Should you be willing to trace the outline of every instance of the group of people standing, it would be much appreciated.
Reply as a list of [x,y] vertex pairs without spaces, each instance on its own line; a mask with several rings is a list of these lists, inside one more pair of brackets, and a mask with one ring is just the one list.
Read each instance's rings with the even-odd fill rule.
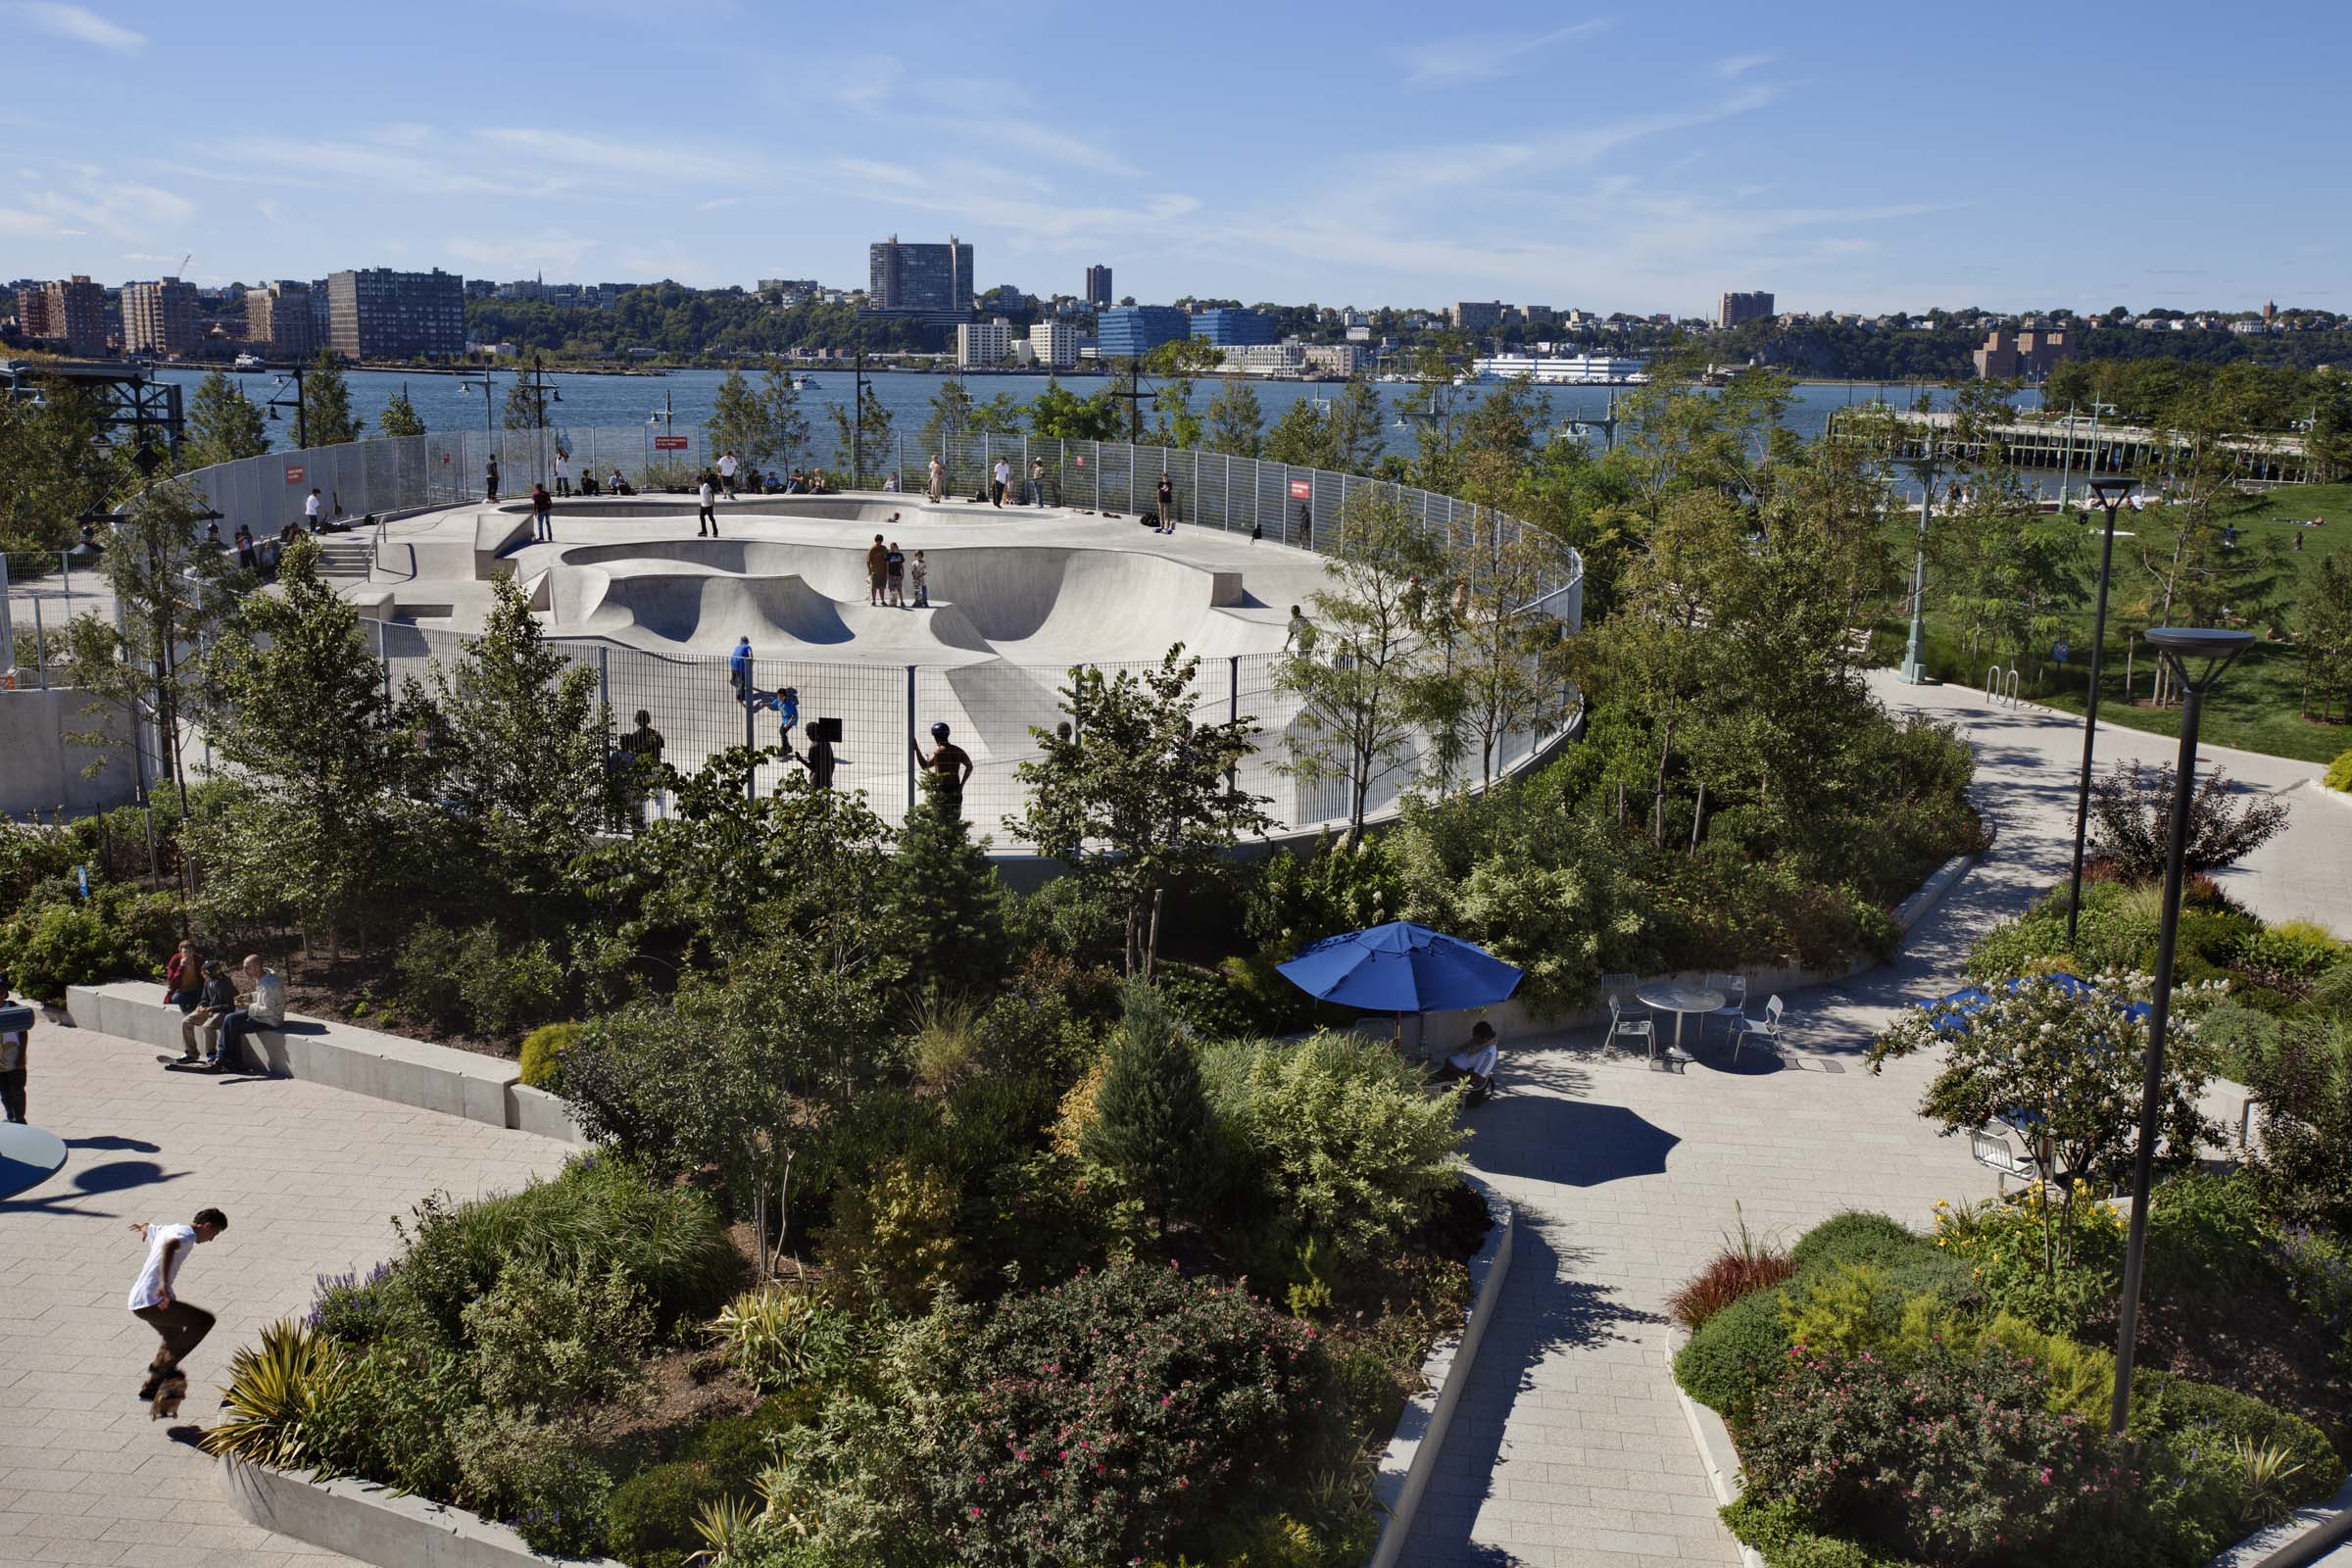
[[[929,609],[927,582],[928,568],[924,551],[916,550],[910,559],[895,539],[886,543],[884,534],[877,533],[866,553],[865,562],[869,582],[869,606],[920,609]],[[909,606],[906,595],[910,582],[914,598]],[[898,521],[898,514],[893,514],[892,521]]]

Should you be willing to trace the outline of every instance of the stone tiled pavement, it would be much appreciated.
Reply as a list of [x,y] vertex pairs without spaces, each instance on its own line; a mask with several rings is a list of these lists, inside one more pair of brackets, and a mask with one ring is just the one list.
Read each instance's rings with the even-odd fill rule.
[[390,1218],[435,1190],[466,1197],[514,1187],[559,1166],[565,1150],[554,1142],[299,1082],[164,1072],[149,1046],[44,1022],[33,1035],[29,1095],[32,1119],[69,1141],[70,1164],[47,1184],[0,1205],[0,1563],[66,1563],[146,1568],[320,1568],[348,1560],[246,1524],[222,1500],[210,1460],[187,1443],[189,1425],[152,1421],[134,1394],[156,1339],[123,1305],[145,1252],[130,1220],[182,1220],[209,1203],[228,1213],[230,1230],[192,1253],[180,1272],[180,1293],[219,1315],[219,1325],[189,1360],[190,1396],[182,1421],[212,1414],[232,1348],[252,1342],[263,1324],[306,1307],[317,1274],[366,1269],[394,1250]]
[[[1600,1049],[1596,1031],[1515,1047],[1504,1059],[1501,1096],[1471,1113],[1471,1162],[1520,1205],[1523,1226],[1512,1270],[1406,1549],[1408,1565],[1525,1564],[1555,1568],[1737,1562],[1669,1377],[1665,1296],[1711,1256],[1738,1223],[1784,1241],[1841,1208],[1869,1206],[1924,1226],[1936,1200],[1989,1194],[1992,1178],[1912,1112],[1933,1064],[1913,1059],[1872,1078],[1859,1054],[1893,1008],[1953,988],[1964,952],[1982,930],[2023,908],[2068,868],[2080,722],[2038,710],[1987,707],[1973,693],[1944,687],[1912,691],[1880,677],[1883,699],[1959,721],[1979,752],[1978,803],[1998,833],[1995,848],[1916,930],[1897,960],[1845,983],[1787,997],[1798,1037],[1786,1067],[1749,1053],[1734,1067],[1719,1033],[1685,1074],[1651,1072],[1636,1054]],[[2286,792],[2290,829],[2229,878],[2233,893],[2268,917],[2311,916],[2352,933],[2352,811],[2311,794],[2317,767],[2227,753],[2229,772],[2253,787]],[[2106,728],[2098,755],[2171,761],[2176,742]]]

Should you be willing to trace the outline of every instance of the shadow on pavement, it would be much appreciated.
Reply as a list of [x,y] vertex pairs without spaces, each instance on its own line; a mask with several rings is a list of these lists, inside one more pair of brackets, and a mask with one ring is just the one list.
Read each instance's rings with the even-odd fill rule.
[[64,1140],[69,1148],[104,1152],[160,1152],[160,1146],[147,1141],[114,1135],[99,1135],[93,1137]]
[[1503,1096],[1473,1112],[1480,1137],[1476,1150],[1478,1169],[1488,1174],[1591,1188],[1635,1176],[1662,1174],[1679,1138],[1624,1106],[1540,1097]]

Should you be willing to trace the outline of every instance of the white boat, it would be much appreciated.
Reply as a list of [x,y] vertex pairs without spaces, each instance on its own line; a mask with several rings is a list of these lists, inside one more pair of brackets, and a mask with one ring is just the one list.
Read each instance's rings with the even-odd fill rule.
[[1598,354],[1565,356],[1517,354],[1493,356],[1475,361],[1474,379],[1484,382],[1526,379],[1541,385],[1640,385],[1647,380],[1645,362],[1639,359]]
[[261,357],[248,353],[239,353],[234,360],[231,368],[237,371],[256,372],[268,369],[267,362]]

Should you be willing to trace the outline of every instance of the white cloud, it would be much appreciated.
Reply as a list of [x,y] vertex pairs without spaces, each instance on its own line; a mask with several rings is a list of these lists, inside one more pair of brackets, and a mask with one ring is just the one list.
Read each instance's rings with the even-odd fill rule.
[[1531,37],[1502,32],[1479,32],[1434,40],[1399,52],[1399,58],[1410,70],[1406,84],[1449,86],[1495,78],[1523,69],[1521,62],[1534,53],[1573,39],[1592,36],[1607,29],[1610,22],[1596,19],[1567,25]]
[[517,235],[514,238],[485,240],[477,236],[462,236],[445,240],[443,249],[457,261],[470,265],[470,270],[514,275],[546,271],[556,273],[561,278],[575,272],[588,254],[598,249],[597,244],[562,228]]
[[1772,62],[1777,57],[1771,52],[1759,52],[1729,57],[1717,61],[1713,69],[1717,75],[1726,79],[1735,78]]
[[0,207],[0,236],[56,238],[80,231],[64,228],[53,215]]
[[136,52],[148,43],[146,35],[109,21],[81,6],[41,0],[14,0],[0,9],[21,20],[28,27],[55,37],[123,53]]

